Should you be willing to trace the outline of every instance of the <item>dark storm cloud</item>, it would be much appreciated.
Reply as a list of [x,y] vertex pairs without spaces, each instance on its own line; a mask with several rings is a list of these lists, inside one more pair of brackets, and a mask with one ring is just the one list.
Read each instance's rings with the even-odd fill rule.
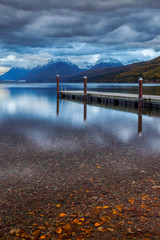
[[65,0],[26,0],[0,0],[0,46],[9,50],[9,51],[22,52],[28,51],[33,52],[33,49],[54,48],[56,53],[56,49],[60,49],[69,54],[78,53],[78,46],[81,46],[81,53],[84,44],[89,47],[85,48],[86,54],[96,53],[100,53],[102,49],[108,49],[119,50],[143,48],[152,48],[156,50],[160,50],[160,40],[159,36],[160,32],[160,0],[99,0],[95,1],[91,0]]

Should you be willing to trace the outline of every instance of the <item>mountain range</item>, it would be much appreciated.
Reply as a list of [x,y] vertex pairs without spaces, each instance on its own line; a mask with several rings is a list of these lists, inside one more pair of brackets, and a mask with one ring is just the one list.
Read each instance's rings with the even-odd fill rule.
[[56,75],[59,74],[60,76],[60,81],[65,82],[82,82],[85,75],[87,76],[89,82],[137,82],[139,77],[143,77],[146,82],[160,82],[160,57],[159,57],[152,60],[144,62],[140,62],[139,63],[137,59],[133,59],[124,65],[116,59],[110,58],[104,58],[97,61],[95,65],[91,65],[90,63],[84,63],[89,67],[81,69],[76,65],[66,59],[59,59],[55,61],[49,61],[46,65],[42,66],[38,66],[32,69],[17,68],[13,68],[4,74],[0,76],[0,81],[8,81],[12,80],[16,81],[39,82],[56,82]]

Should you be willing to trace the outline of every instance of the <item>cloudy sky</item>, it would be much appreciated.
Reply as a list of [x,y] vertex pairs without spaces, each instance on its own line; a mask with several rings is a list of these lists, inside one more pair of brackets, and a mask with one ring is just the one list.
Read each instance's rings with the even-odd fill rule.
[[81,66],[83,62],[87,61],[92,63],[96,62],[99,58],[106,57],[112,57],[122,61],[126,61],[132,58],[137,58],[140,60],[148,60],[160,55],[160,1],[158,0],[65,0],[0,0],[0,61],[1,71],[4,71],[5,67],[13,67],[18,66],[29,67],[33,67],[37,65],[46,63],[49,59],[61,57],[65,57]]

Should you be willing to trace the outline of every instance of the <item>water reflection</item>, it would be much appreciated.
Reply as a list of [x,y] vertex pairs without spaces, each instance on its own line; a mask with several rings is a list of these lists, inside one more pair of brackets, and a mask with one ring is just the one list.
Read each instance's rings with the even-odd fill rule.
[[57,96],[57,118],[59,115],[59,96]]
[[84,102],[84,122],[86,122],[87,118],[87,105],[85,100]]
[[143,108],[139,107],[138,112],[138,134],[141,138],[142,134],[142,109]]
[[[85,101],[83,104],[78,102],[65,100],[57,98],[56,90],[56,86],[49,88],[45,87],[37,88],[7,88],[1,89],[0,94],[1,98],[0,105],[0,130],[5,129],[5,125],[6,123],[12,126],[10,131],[12,132],[16,130],[20,135],[24,135],[28,141],[35,145],[45,149],[65,149],[70,148],[69,146],[73,145],[75,150],[83,145],[78,146],[75,140],[79,135],[75,136],[76,131],[86,132],[84,142],[88,141],[94,144],[98,144],[102,146],[107,144],[110,139],[114,137],[118,141],[124,144],[127,144],[137,140],[137,136],[142,136],[145,142],[149,141],[149,145],[152,141],[148,138],[153,138],[151,134],[156,132],[157,143],[160,139],[160,131],[155,130],[155,126],[154,122],[158,122],[156,126],[160,126],[160,118],[158,117],[143,115],[143,120],[142,118],[142,109],[137,110],[117,109],[113,106],[104,107],[100,107],[93,105],[88,105]],[[142,122],[143,121],[143,137],[142,134]],[[49,136],[52,131],[53,137]],[[48,128],[53,130],[48,132]],[[71,136],[68,140],[66,136]],[[61,131],[63,131],[63,136],[61,132]],[[66,141],[68,144],[66,147]]]

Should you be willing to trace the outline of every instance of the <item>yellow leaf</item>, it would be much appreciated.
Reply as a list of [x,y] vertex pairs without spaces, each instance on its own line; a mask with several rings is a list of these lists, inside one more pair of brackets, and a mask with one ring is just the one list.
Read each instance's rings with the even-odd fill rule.
[[96,207],[96,209],[101,209],[103,207],[98,207],[100,206]]
[[83,222],[83,221],[86,219],[82,218],[79,220]]
[[61,213],[60,215],[59,213],[59,217],[66,217],[68,215],[64,213]]
[[100,166],[97,166],[97,168],[100,168]]
[[103,206],[104,210],[105,209],[109,208],[109,206]]
[[59,204],[56,205],[57,209],[58,208],[62,206]]
[[78,225],[81,225],[82,223],[83,222],[78,222]]

